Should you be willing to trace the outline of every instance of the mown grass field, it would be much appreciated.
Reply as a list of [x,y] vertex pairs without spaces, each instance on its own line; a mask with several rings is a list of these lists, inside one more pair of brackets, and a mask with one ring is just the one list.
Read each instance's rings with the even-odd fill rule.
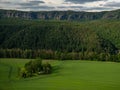
[[22,67],[25,63],[29,61],[28,59],[0,59],[0,90],[120,90],[120,63],[108,62],[87,61],[48,61],[52,64],[53,68],[53,73],[49,75],[42,75],[35,77],[24,79],[20,79],[18,76],[18,67]]

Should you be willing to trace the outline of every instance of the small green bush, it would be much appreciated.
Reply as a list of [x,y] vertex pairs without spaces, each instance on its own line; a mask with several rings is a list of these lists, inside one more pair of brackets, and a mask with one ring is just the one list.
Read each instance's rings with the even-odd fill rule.
[[50,74],[52,70],[52,68],[51,64],[47,63],[49,62],[42,64],[42,60],[40,59],[35,59],[37,60],[32,60],[25,64],[23,68],[21,68],[20,73],[20,77],[24,78],[29,77],[36,75],[45,74]]

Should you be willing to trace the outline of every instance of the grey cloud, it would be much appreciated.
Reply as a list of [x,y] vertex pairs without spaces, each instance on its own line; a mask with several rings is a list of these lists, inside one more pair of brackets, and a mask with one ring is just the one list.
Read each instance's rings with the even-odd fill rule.
[[83,6],[70,6],[70,8],[83,8]]
[[106,11],[111,10],[112,10],[112,8],[104,7],[95,7],[87,8],[85,7],[81,9],[84,11],[92,11],[93,10],[97,11],[101,11],[108,10]]
[[66,10],[64,11],[68,10],[77,11],[81,11],[81,9],[85,7],[82,6],[58,6],[57,8],[60,10]]
[[29,1],[24,3],[22,2],[12,2],[0,1],[0,5],[2,5],[2,7],[0,7],[1,9],[4,8],[11,8],[21,10],[31,10],[35,11],[40,10],[52,10],[53,9],[54,11],[54,7],[44,5],[46,4],[44,3],[46,2],[40,1],[36,0],[38,1]]
[[18,3],[18,5],[25,6],[31,6],[38,5],[45,2],[42,1],[30,1],[26,3]]
[[11,2],[10,2],[6,1],[8,2],[4,1],[0,1],[0,4],[11,4]]
[[[22,1],[18,2],[15,2],[11,0],[7,1],[3,0],[0,0],[0,9],[13,9],[24,10],[22,11],[27,10],[36,11],[40,10],[42,11],[57,10],[64,10],[62,11],[66,10],[70,10],[81,11],[101,11],[112,10],[116,8],[120,8],[120,2],[114,2],[116,1],[112,2],[106,2],[106,4],[101,4],[99,8],[99,5],[98,7],[94,7],[84,6],[85,2],[86,3],[92,2],[90,3],[97,1],[109,1],[107,0],[65,0],[65,2],[61,5],[63,6],[55,6],[53,5],[52,7],[52,4],[48,6],[45,2],[41,0],[42,1],[36,0],[34,0],[23,3]],[[78,6],[73,4],[69,5],[69,2],[77,4],[83,4],[83,6]],[[75,6],[72,6],[73,5]]]
[[102,6],[114,7],[120,7],[120,2],[110,2],[108,3],[107,3],[104,5]]
[[44,9],[49,8],[51,9],[51,7],[45,6],[40,6],[40,4],[44,4],[44,2],[42,1],[28,1],[30,2],[22,3],[15,3],[21,7],[16,8],[19,9],[25,9],[36,10],[36,11],[40,9]]
[[99,1],[108,1],[106,0],[65,0],[65,2],[71,2],[77,4],[77,3],[81,4],[90,2]]
[[66,6],[68,7],[62,6],[57,7],[60,8],[69,8],[75,10],[85,11],[92,10],[99,10],[97,11],[102,10],[108,10],[113,8],[107,7],[91,7],[79,6]]
[[13,5],[28,6],[38,5],[46,2],[40,1],[29,1],[25,3],[20,2],[22,3],[18,2],[20,3],[14,2],[10,1],[12,2],[8,1],[10,2],[4,1],[0,1],[0,4],[5,5],[10,5],[8,6]]
[[39,10],[49,10],[54,9],[54,7],[44,6],[31,6],[33,7],[27,6],[23,6],[25,7],[20,7],[16,9],[28,9],[36,11]]
[[34,4],[41,3],[46,3],[43,1],[29,1],[29,2]]
[[[54,7],[47,6],[46,7],[45,2],[41,1],[36,0],[38,1],[29,1],[24,3],[22,2],[10,2],[0,1],[0,3],[2,6],[1,8],[0,6],[1,9],[4,8],[5,5],[5,9],[7,6],[7,8],[11,8],[21,10],[31,10],[35,11],[40,10],[49,10],[53,9],[54,11]],[[1,4],[1,2],[2,2],[2,3]]]
[[66,7],[62,6],[64,7],[57,7],[61,9],[62,8],[66,8],[64,9],[69,8],[71,9],[69,10],[82,11],[94,11],[92,10],[98,11],[111,10],[113,9],[109,7],[110,8],[106,7],[89,7],[77,6],[72,6]]
[[59,6],[56,8],[69,8],[66,6]]
[[83,6],[59,6],[56,8],[83,8]]

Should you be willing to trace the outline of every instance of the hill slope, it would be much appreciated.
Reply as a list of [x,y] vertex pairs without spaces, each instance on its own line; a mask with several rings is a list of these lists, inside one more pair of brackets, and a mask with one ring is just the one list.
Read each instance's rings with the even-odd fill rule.
[[118,47],[119,49],[120,47],[120,43],[119,39],[120,39],[119,31],[120,25],[119,27],[120,21],[113,20],[115,21],[110,21],[101,20],[97,21],[85,22],[81,23],[77,22],[57,21],[41,21],[25,20],[3,19],[5,20],[0,20],[0,44],[0,48],[12,48],[31,49],[45,49],[49,50],[50,49],[56,51],[67,51],[69,52],[74,51],[78,52],[83,51],[87,51],[104,52],[115,53]]

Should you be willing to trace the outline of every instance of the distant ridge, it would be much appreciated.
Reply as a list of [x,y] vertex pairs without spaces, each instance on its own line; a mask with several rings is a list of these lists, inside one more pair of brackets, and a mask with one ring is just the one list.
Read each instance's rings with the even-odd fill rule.
[[111,11],[95,12],[86,12],[70,11],[40,11],[36,12],[30,11],[24,11],[10,10],[6,10],[0,9],[0,19],[3,18],[18,18],[29,19],[33,19],[48,20],[74,20],[83,21],[90,20],[105,19],[120,19],[120,9]]

